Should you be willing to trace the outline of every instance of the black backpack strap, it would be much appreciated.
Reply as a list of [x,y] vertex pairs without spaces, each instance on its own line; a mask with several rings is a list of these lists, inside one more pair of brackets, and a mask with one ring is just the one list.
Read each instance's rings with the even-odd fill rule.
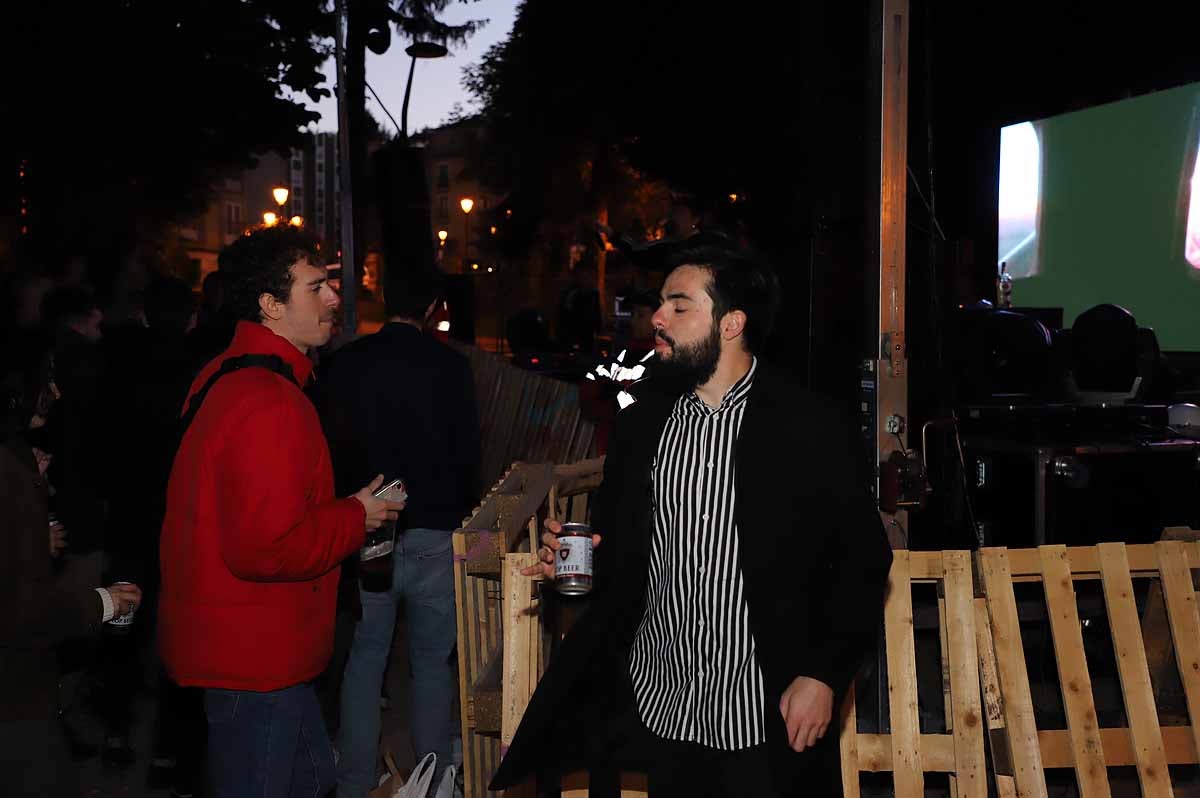
[[181,419],[181,430],[186,430],[198,412],[208,392],[221,377],[244,368],[256,367],[270,370],[282,376],[299,388],[301,387],[290,365],[277,355],[247,354],[225,359],[219,368],[192,397],[184,414]]

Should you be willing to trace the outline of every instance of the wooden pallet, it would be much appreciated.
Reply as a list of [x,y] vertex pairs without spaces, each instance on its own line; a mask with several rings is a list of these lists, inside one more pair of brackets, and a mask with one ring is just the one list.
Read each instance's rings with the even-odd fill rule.
[[[1174,795],[1168,765],[1197,764],[1200,747],[1200,623],[1191,569],[1200,568],[1200,544],[1174,540],[1144,545],[1105,543],[1089,547],[1045,546],[1028,550],[982,549],[978,556],[983,586],[1003,724],[1000,728],[1017,793],[1035,798],[1047,796],[1045,769],[1074,768],[1080,796],[1111,796],[1109,767],[1135,765],[1142,793],[1149,798]],[[1013,582],[1039,581],[1043,586],[1068,730],[1037,729]],[[1190,726],[1160,726],[1144,639],[1135,599],[1133,579],[1158,579],[1163,597],[1178,671],[1185,693]],[[1127,728],[1100,728],[1084,647],[1074,585],[1081,580],[1100,580],[1115,653]],[[1001,761],[997,772],[1010,770]]]
[[[887,662],[888,703],[891,721],[890,733],[860,734],[854,692],[843,703],[840,732],[843,791],[846,798],[860,797],[860,779],[863,772],[893,772],[895,795],[901,798],[922,798],[926,772],[950,772],[952,794],[964,798],[986,798],[987,786],[975,619],[975,604],[970,552],[911,552],[895,550],[884,611],[884,633]],[[933,582],[939,586],[939,629],[941,634],[947,733],[922,735],[919,725],[912,584]]]
[[465,798],[483,798],[488,783],[513,735],[544,669],[549,641],[535,599],[535,579],[519,572],[533,563],[542,518],[561,517],[565,509],[586,507],[587,492],[598,483],[603,459],[565,466],[515,463],[496,483],[453,538],[464,781]]
[[455,348],[468,358],[473,374],[480,417],[482,449],[481,456],[481,472],[485,484],[499,478],[513,461],[557,463],[575,463],[594,454],[594,425],[582,416],[576,385],[515,367],[505,357],[456,343]]

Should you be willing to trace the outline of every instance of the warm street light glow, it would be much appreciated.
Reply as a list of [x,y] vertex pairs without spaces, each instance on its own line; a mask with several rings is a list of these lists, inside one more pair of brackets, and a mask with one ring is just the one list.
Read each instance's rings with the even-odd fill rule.
[[506,217],[511,217],[512,215],[512,210],[508,208],[505,212]]
[[442,229],[437,232],[437,236],[440,241],[444,243],[448,237],[448,231]]
[[493,267],[488,266],[487,271],[489,273],[493,273],[494,270]]
[[278,221],[278,215],[272,212],[268,211],[263,213],[263,223],[267,226],[274,226]]
[[289,190],[285,187],[275,187],[272,191],[272,195],[277,205],[282,206],[287,202],[289,195]]
[[474,200],[468,197],[463,197],[465,198],[460,199],[460,206],[464,213],[469,214],[472,210],[474,206]]
[[497,227],[493,225],[493,226],[490,227],[490,233],[494,236],[497,232]]
[[478,270],[479,268],[479,264],[477,263],[473,263],[472,265],[472,269],[474,270]]
[[736,203],[739,199],[738,194],[734,193],[729,193],[729,198],[732,203]]
[[296,227],[301,227],[303,224],[303,218],[298,215],[290,217],[289,224]]

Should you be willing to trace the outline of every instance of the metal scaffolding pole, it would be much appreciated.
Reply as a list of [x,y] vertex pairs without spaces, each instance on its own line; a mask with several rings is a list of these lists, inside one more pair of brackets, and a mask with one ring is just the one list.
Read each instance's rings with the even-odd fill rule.
[[347,9],[347,0],[338,0],[336,8],[335,57],[337,86],[339,183],[341,206],[341,279],[343,310],[342,336],[344,340],[353,340],[357,333],[357,293],[356,254],[354,244],[354,208],[352,188],[353,184],[350,162],[350,129],[346,88],[345,39],[348,26]]

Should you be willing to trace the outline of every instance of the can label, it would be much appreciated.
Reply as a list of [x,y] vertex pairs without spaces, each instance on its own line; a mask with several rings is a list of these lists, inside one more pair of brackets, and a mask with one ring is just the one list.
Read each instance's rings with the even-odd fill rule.
[[591,537],[580,535],[569,535],[560,538],[560,545],[555,562],[555,579],[572,576],[592,576],[593,543]]

